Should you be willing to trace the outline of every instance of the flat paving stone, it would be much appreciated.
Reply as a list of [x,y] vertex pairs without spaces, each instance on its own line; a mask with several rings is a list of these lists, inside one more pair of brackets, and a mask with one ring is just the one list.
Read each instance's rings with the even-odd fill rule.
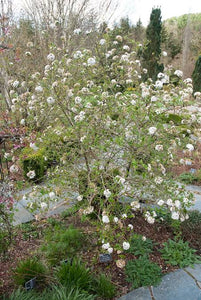
[[194,265],[194,268],[188,267],[183,269],[185,270],[191,274],[196,278],[196,280],[201,282],[201,264],[198,264]]
[[26,209],[19,203],[16,203],[15,208],[14,214],[13,223],[14,226],[31,221],[34,219],[34,216]]
[[[150,300],[152,299],[150,293],[149,289],[148,287],[144,288],[146,287],[142,287],[140,288],[139,288],[135,290],[134,290],[118,299],[119,300]],[[162,299],[163,298],[159,299],[162,300]]]
[[157,300],[201,300],[201,291],[196,284],[195,280],[191,277],[184,271],[183,270],[180,270],[173,272],[164,276],[161,283],[158,287],[153,287],[153,291],[154,299]]

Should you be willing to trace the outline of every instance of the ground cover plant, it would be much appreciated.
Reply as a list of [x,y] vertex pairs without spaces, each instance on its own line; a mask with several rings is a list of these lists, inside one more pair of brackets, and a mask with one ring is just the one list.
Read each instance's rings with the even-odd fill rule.
[[[7,195],[6,200],[1,196],[0,201],[2,229],[1,240],[6,241],[5,236],[10,235],[10,244],[3,244],[4,261],[1,262],[4,277],[2,285],[3,293],[9,294],[16,288],[11,297],[28,297],[24,290],[24,283],[34,277],[39,280],[38,287],[44,298],[50,293],[49,299],[82,299],[114,299],[134,288],[159,284],[162,275],[179,267],[190,265],[199,261],[196,255],[200,253],[200,243],[194,242],[194,250],[188,246],[188,241],[192,246],[192,239],[185,232],[185,228],[195,228],[192,221],[193,217],[188,211],[194,196],[174,180],[174,167],[187,166],[199,153],[200,126],[201,120],[199,93],[194,96],[191,78],[182,79],[182,71],[166,67],[164,73],[159,72],[154,80],[148,77],[146,82],[141,80],[148,72],[141,64],[139,54],[144,46],[125,36],[115,35],[110,31],[97,34],[93,47],[73,47],[73,42],[81,37],[76,29],[72,38],[72,48],[58,47],[55,42],[48,45],[42,62],[31,72],[24,70],[24,62],[16,67],[12,53],[4,57],[6,66],[10,70],[7,91],[9,95],[8,107],[1,121],[4,125],[4,133],[19,132],[21,138],[9,145],[8,153],[2,148],[3,162],[8,164],[12,188],[17,190],[16,200],[22,199],[25,206],[35,217],[33,223],[12,229],[12,198]],[[72,207],[59,217],[46,218],[48,213],[63,202]],[[27,193],[19,194],[24,183],[28,184]],[[21,262],[6,260],[5,254],[13,258],[17,256]],[[36,289],[29,297],[41,298]],[[201,240],[199,233],[194,232],[194,241]],[[32,55],[26,55],[26,63],[32,62]],[[101,262],[102,255],[107,255],[108,262]],[[157,57],[157,65],[162,59],[160,50]],[[82,39],[87,38],[87,33],[83,32]],[[12,280],[11,268],[15,274]],[[18,253],[23,249],[22,256]]]

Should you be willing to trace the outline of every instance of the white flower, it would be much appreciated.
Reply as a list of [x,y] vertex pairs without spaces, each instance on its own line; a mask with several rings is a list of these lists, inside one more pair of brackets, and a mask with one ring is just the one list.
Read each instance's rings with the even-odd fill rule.
[[79,35],[81,33],[81,29],[79,28],[76,29],[72,32],[77,35]]
[[193,151],[194,150],[194,146],[191,144],[187,144],[186,147],[189,151]]
[[118,35],[116,36],[116,40],[122,42],[123,40],[122,36]]
[[104,190],[104,193],[103,193],[106,198],[108,199],[111,195],[111,193],[109,189]]
[[163,85],[163,82],[159,80],[158,79],[155,83],[156,90],[157,89],[162,89]]
[[119,219],[117,218],[119,217],[114,217],[114,219],[113,219],[115,223],[117,223]]
[[146,237],[144,235],[142,238],[143,241],[146,241]]
[[47,60],[53,62],[55,59],[55,55],[52,53],[51,53],[47,55]]
[[92,206],[90,206],[86,208],[83,212],[83,214],[88,215],[86,214],[90,214],[94,211],[94,207]]
[[164,77],[164,73],[160,72],[159,72],[157,76],[159,79],[163,78]]
[[131,100],[131,104],[134,105],[136,105],[136,101],[135,100]]
[[148,131],[150,135],[154,135],[157,129],[156,127],[150,127],[148,130]]
[[55,103],[55,99],[52,97],[48,97],[47,99],[47,103],[50,104],[54,104]]
[[127,218],[127,214],[123,213],[125,214],[122,214],[122,218],[125,219]]
[[133,225],[132,224],[128,224],[128,227],[132,230],[133,229]]
[[52,199],[56,198],[55,197],[55,193],[54,192],[50,192],[49,194],[49,198]]
[[7,159],[10,157],[10,154],[6,152],[5,154],[4,152],[4,158]]
[[16,173],[20,170],[19,169],[16,165],[12,165],[9,170],[10,170],[11,173]]
[[82,201],[83,199],[83,195],[79,195],[77,198],[77,201]]
[[82,102],[82,98],[77,96],[76,98],[75,96],[75,102],[76,104],[80,104]]
[[162,206],[164,203],[165,202],[161,199],[156,203],[160,206]]
[[87,62],[88,66],[92,66],[96,64],[96,59],[92,57],[88,59]]
[[130,247],[130,246],[129,242],[123,242],[123,248],[124,250],[128,250]]
[[13,82],[12,85],[15,89],[16,88],[19,86],[19,80],[18,82],[17,80]]
[[163,151],[163,145],[156,145],[155,148],[156,151]]
[[99,42],[100,45],[104,45],[106,42],[106,40],[105,39],[101,39]]
[[109,254],[113,253],[113,248],[111,247],[110,246],[107,250]]
[[140,203],[137,201],[132,201],[134,202],[130,202],[132,203],[130,204],[133,210],[135,211],[140,208]]
[[180,78],[184,77],[183,76],[183,72],[180,70],[176,70],[174,73],[174,75],[178,76]]
[[130,47],[128,45],[124,45],[123,48],[123,50],[128,51],[130,51]]
[[175,220],[179,220],[179,213],[174,211],[173,213],[172,211],[171,218]]
[[35,91],[39,93],[43,92],[43,87],[41,86],[36,86]]
[[21,119],[20,124],[24,126],[25,124],[25,119]]
[[36,143],[30,143],[30,148],[31,148],[35,151],[37,151],[39,148],[34,144]]
[[32,55],[31,52],[27,51],[25,52],[25,56],[31,56]]
[[35,170],[32,170],[30,171],[26,174],[28,178],[29,177],[31,179],[33,179],[36,175]]
[[81,50],[80,52],[79,50],[75,52],[73,56],[75,59],[81,58],[83,56],[81,52]]
[[102,245],[102,249],[107,250],[109,247],[110,249],[110,244],[108,243],[106,243]]
[[154,180],[156,184],[161,184],[163,182],[163,178],[158,176],[158,178],[157,176]]
[[166,57],[167,56],[167,52],[165,51],[163,51],[162,54],[162,56]]
[[109,217],[107,215],[103,215],[102,218],[102,222],[105,223],[109,223],[110,221],[109,222]]
[[169,197],[169,200],[168,198],[166,202],[168,206],[172,206],[173,204],[172,198],[171,200]]
[[176,200],[174,204],[177,208],[180,208],[181,204],[182,203],[178,200]]
[[80,142],[83,142],[86,138],[85,134],[84,136],[80,138]]
[[41,202],[40,206],[41,204],[41,209],[46,209],[47,207],[47,203],[43,202]]
[[146,219],[149,224],[154,224],[155,220],[152,216],[148,216],[147,219]]

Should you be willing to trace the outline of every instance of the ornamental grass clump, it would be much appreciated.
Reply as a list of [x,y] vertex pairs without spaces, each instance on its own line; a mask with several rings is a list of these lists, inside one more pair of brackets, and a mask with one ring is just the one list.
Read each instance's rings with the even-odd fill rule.
[[39,287],[43,287],[46,285],[47,277],[47,269],[43,263],[39,261],[37,257],[31,257],[33,258],[28,258],[18,263],[17,267],[14,269],[13,273],[13,277],[16,284],[20,286],[24,286],[26,282],[34,278],[36,278],[36,284],[39,289]]
[[86,291],[92,291],[92,288],[93,278],[88,267],[87,269],[84,264],[82,264],[80,260],[76,259],[71,260],[73,261],[67,261],[66,263],[62,263],[61,266],[57,267],[55,274],[56,277],[59,282],[60,283],[65,286],[73,288],[77,288]]

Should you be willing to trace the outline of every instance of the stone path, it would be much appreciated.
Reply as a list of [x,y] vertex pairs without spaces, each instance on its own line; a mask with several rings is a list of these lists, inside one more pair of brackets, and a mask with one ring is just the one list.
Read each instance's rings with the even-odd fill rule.
[[[142,287],[132,291],[126,295],[122,296],[119,300],[201,300],[201,265],[195,265],[194,268],[187,268],[170,273],[164,276],[159,286],[155,287]],[[17,210],[14,215],[14,225],[16,225],[30,221],[34,219],[34,215],[33,215],[26,209],[27,201],[22,199],[17,202],[16,206]],[[49,210],[45,216],[48,216],[60,213],[72,205],[77,195],[74,195],[67,204],[64,200],[65,197],[55,204],[51,206]],[[195,200],[194,204],[192,205],[191,210],[197,210],[201,212],[201,187],[189,185],[185,188],[190,191],[194,194]],[[22,194],[23,197],[23,191]]]
[[[163,276],[162,281],[157,287],[142,287],[132,291],[126,295],[122,296],[119,300],[201,300],[201,265],[196,264],[194,268],[187,268],[180,270],[175,271]],[[201,187],[192,185],[187,185],[186,189],[194,194],[195,199],[194,203],[190,209],[191,210],[197,210],[201,212]]]

